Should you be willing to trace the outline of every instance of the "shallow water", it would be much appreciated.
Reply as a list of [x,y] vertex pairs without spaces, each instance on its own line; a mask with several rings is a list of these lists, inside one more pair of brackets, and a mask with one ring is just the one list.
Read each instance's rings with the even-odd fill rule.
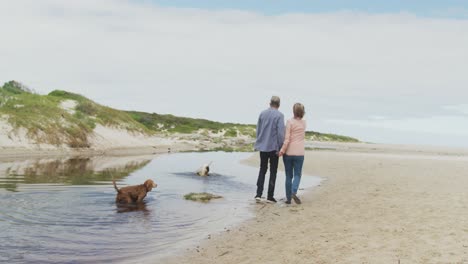
[[[211,233],[219,232],[253,216],[255,187],[258,169],[239,163],[243,159],[248,158],[252,153],[233,153],[212,152],[208,153],[184,153],[153,157],[106,157],[36,160],[0,163],[0,262],[46,263],[135,263],[149,258],[156,264],[158,259],[176,254],[193,245]],[[140,184],[151,177],[159,186],[148,194],[143,205],[118,206],[114,203],[115,191],[111,182],[114,177],[119,186]],[[207,192],[221,195],[224,197],[207,203],[188,201],[182,197],[189,192]],[[200,177],[194,173],[201,165],[211,161],[212,176]],[[278,173],[276,197],[284,197],[284,173]],[[300,187],[309,187],[318,184],[320,179],[316,177],[303,177]]]

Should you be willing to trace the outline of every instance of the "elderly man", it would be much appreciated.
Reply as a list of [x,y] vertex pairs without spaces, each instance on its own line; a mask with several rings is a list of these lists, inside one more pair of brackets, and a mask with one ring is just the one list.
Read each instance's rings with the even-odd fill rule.
[[268,169],[268,163],[270,163],[270,173],[267,200],[269,202],[276,203],[274,196],[275,185],[279,158],[278,153],[283,144],[285,131],[284,120],[284,115],[278,111],[280,104],[280,98],[274,95],[271,99],[269,108],[261,112],[258,120],[256,134],[255,150],[260,151],[260,169],[257,182],[257,192],[255,198],[258,202],[261,199],[263,192],[266,173]]

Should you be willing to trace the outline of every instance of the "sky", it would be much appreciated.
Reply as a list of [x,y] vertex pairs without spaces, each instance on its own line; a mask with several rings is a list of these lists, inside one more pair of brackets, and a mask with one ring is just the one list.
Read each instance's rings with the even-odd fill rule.
[[58,0],[0,0],[0,83],[16,79],[42,95],[58,89],[79,93],[99,103],[116,108],[209,119],[217,121],[256,124],[259,112],[267,108],[271,95],[279,95],[282,100],[280,110],[290,119],[292,105],[298,101],[305,105],[308,130],[349,135],[367,142],[402,144],[415,144],[468,147],[468,1],[303,1],[259,0],[255,1],[185,0],[99,0],[62,1]]
[[[174,7],[197,8],[210,10],[233,9],[256,12],[269,15],[280,15],[286,13],[319,13],[343,11],[352,11],[372,13],[395,13],[408,12],[419,16],[434,17],[459,18],[468,18],[468,5],[465,0],[427,0],[423,1],[419,0],[395,0],[391,1],[379,0],[299,0],[292,1],[280,0],[258,0],[254,1],[250,0],[222,1],[218,0],[153,0],[148,2],[167,7]],[[140,0],[134,2],[141,2]]]

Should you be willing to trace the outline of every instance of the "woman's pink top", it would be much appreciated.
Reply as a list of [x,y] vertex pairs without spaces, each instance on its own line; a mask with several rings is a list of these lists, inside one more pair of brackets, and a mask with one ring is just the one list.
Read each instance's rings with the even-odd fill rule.
[[305,138],[306,122],[302,119],[298,119],[292,118],[287,121],[285,136],[285,140],[281,149],[286,155],[295,156],[304,156],[305,152]]

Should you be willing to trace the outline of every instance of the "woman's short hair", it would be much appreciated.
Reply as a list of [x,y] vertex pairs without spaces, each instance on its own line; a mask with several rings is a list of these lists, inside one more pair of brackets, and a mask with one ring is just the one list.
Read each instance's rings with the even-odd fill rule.
[[293,109],[294,117],[303,118],[304,114],[305,114],[305,110],[304,105],[303,105],[300,103],[295,103],[293,107]]

